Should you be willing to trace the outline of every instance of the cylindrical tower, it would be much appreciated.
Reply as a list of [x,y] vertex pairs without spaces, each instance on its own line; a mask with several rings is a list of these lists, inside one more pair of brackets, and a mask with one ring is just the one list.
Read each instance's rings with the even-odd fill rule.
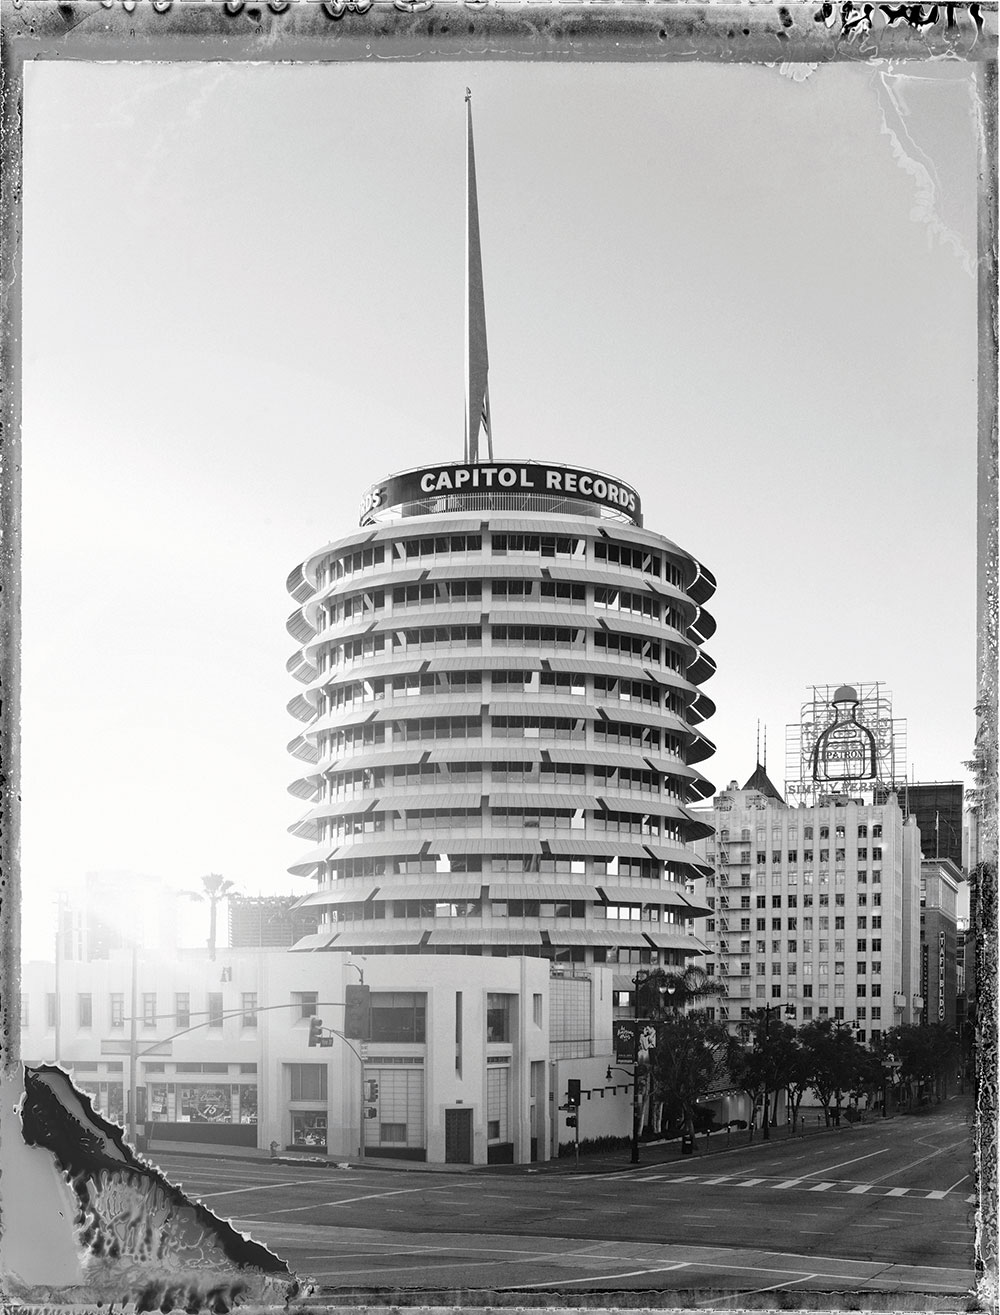
[[619,479],[578,468],[510,461],[429,466],[392,477],[367,491],[359,532],[322,547],[292,572],[287,585],[298,605],[287,625],[299,646],[287,666],[304,687],[288,707],[305,725],[288,748],[305,766],[291,790],[311,806],[292,830],[314,845],[290,871],[318,882],[308,900],[324,909],[318,946],[367,954],[403,952],[542,956],[556,963],[616,965],[626,987],[639,965],[679,967],[705,947],[690,934],[697,908],[685,889],[694,876],[710,870],[689,844],[712,830],[686,808],[713,793],[698,767],[714,750],[699,726],[715,708],[699,687],[715,670],[702,645],[716,627],[704,605],[716,589],[713,577],[691,554],[643,527],[638,494]]

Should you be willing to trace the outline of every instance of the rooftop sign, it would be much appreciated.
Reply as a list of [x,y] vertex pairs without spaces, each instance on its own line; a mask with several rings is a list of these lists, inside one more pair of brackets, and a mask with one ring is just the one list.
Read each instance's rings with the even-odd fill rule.
[[622,514],[641,525],[641,505],[639,495],[630,486],[596,471],[548,464],[487,462],[483,463],[451,464],[420,468],[392,476],[369,488],[361,501],[360,520],[363,525],[376,518],[378,510],[439,497],[494,493],[525,494],[595,503]]

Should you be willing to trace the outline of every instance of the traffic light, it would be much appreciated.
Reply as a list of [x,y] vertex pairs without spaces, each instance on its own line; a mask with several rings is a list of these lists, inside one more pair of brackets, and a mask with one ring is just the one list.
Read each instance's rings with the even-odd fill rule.
[[567,1092],[566,1101],[568,1106],[573,1107],[579,1107],[581,1100],[581,1081],[578,1079],[567,1079]]
[[569,1113],[566,1117],[566,1126],[574,1128],[578,1126],[578,1116],[574,1113]]
[[373,1079],[368,1079],[365,1084],[365,1100],[369,1102],[377,1102],[379,1095],[379,1085],[377,1080]]
[[311,1047],[323,1045],[323,1027],[321,1019],[316,1015],[311,1015],[309,1023],[308,1045]]
[[345,1017],[344,1034],[347,1038],[367,1041],[371,1039],[370,1016],[370,989],[367,985],[353,984],[345,987]]

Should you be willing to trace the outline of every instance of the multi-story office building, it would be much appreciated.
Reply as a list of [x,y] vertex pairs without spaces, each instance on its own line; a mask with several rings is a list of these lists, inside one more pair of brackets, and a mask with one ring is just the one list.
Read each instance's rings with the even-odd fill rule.
[[[899,802],[905,813],[914,816],[921,835],[921,846],[924,857],[949,859],[960,869],[964,862],[963,825],[964,787],[962,781],[947,782],[903,783],[898,790]],[[886,796],[886,791],[876,791],[875,802],[882,802]]]
[[[959,932],[957,902],[965,878],[958,864],[948,858],[923,859],[920,870],[920,921],[921,993],[924,1003],[920,1021],[943,1024],[956,1029],[959,1024],[957,1001],[959,992],[958,947]],[[962,987],[964,992],[964,930],[962,940]]]
[[912,818],[904,818],[895,796],[878,806],[846,794],[819,795],[815,803],[789,807],[759,767],[741,790],[735,780],[715,798],[710,816],[717,834],[698,846],[716,870],[697,885],[697,892],[712,911],[699,927],[709,945],[706,970],[721,980],[720,1016],[735,1027],[755,1009],[780,1003],[787,1020],[797,1024],[828,1016],[856,1025],[860,1039],[872,1040],[894,1025],[916,1021],[923,1005],[919,993],[919,834]]
[[299,898],[293,895],[279,896],[244,896],[230,894],[227,898],[229,945],[234,948],[289,947],[317,930],[319,916],[317,911],[299,906]]
[[542,463],[491,463],[443,465],[392,477],[367,493],[360,530],[316,551],[291,574],[288,587],[299,604],[288,625],[300,645],[288,666],[305,687],[289,707],[305,726],[289,748],[307,767],[291,789],[312,806],[294,830],[315,845],[291,871],[318,882],[310,902],[325,913],[317,944],[360,952],[542,957],[557,965],[612,965],[617,989],[626,989],[640,964],[678,968],[702,948],[690,933],[695,910],[685,892],[685,882],[705,868],[691,844],[709,830],[687,807],[712,791],[697,766],[714,751],[700,727],[714,706],[699,688],[715,668],[702,646],[715,627],[704,605],[714,592],[714,578],[691,554],[642,525],[638,495],[618,479]]

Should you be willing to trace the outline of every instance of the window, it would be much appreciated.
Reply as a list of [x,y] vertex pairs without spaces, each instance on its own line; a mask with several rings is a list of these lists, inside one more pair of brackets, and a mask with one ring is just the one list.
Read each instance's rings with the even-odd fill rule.
[[190,1027],[190,994],[186,992],[175,994],[175,1025],[178,1031]]
[[22,993],[20,1000],[20,1025],[22,1029],[26,1029],[29,1025],[29,1007],[27,994]]
[[299,1018],[310,1018],[317,1013],[318,997],[318,992],[312,991],[310,992],[292,992],[292,1003],[299,1007]]
[[772,908],[781,908],[782,904],[782,898],[780,894],[772,896]]
[[142,1000],[142,1023],[144,1027],[155,1027],[157,1023],[156,993],[143,993]]
[[257,992],[244,992],[242,995],[242,1008],[243,1012],[241,1021],[243,1027],[257,1027]]
[[327,1101],[327,1066],[323,1064],[292,1064],[287,1066],[290,1079],[290,1101]]
[[776,918],[771,918],[771,924],[772,930],[779,931],[781,930],[782,922],[781,918],[780,917]]
[[766,908],[766,896],[762,895],[758,895],[756,898],[756,908]]
[[219,993],[208,993],[207,1001],[208,1005],[208,1026],[214,1028],[221,1028],[223,1025],[223,996],[221,992]]
[[47,993],[46,998],[46,1028],[54,1028],[56,1024],[57,1012],[57,998],[55,993]]
[[487,1041],[495,1043],[506,1043],[511,1041],[510,1016],[511,996],[489,993],[487,997],[486,1027]]
[[110,996],[110,1025],[112,1029],[124,1029],[124,993],[112,993]]
[[81,993],[77,995],[78,1017],[78,1026],[81,1028],[88,1028],[92,1026],[92,995],[89,993]]
[[766,930],[766,918],[756,918],[756,931],[762,931]]
[[426,1039],[426,993],[373,992],[371,996],[371,1040],[379,1042],[410,1043],[423,1044]]

